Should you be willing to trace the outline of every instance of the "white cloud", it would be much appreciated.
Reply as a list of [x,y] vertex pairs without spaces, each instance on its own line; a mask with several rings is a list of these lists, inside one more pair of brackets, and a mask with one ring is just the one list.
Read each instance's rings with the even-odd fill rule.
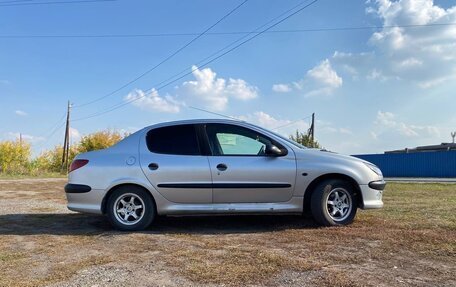
[[16,115],[21,116],[27,116],[28,114],[24,111],[20,110],[16,110],[15,113]]
[[429,25],[449,23],[456,23],[456,6],[446,9],[440,7],[431,0],[401,0],[397,1],[380,0],[366,2],[368,6],[367,13],[378,17],[383,22],[383,28],[371,35],[368,42],[372,48],[371,52],[353,53],[336,51],[330,60],[335,69],[349,75],[354,80],[359,80],[361,75],[368,80],[382,83],[388,81],[401,81],[402,85],[408,84],[423,89],[427,89],[449,83],[456,78],[456,25],[446,25],[409,28],[393,26],[398,25]]
[[342,78],[338,76],[336,72],[331,66],[330,61],[327,59],[323,61],[318,65],[312,69],[307,72],[307,74],[310,78],[323,85],[324,86],[332,88],[337,88],[341,86],[343,82]]
[[258,95],[258,88],[249,84],[245,81],[241,79],[235,79],[229,78],[228,81],[223,78],[217,77],[217,74],[209,68],[199,69],[194,65],[192,68],[195,81],[187,81],[182,84],[182,90],[178,89],[180,93],[183,92],[185,96],[192,100],[201,102],[205,107],[213,110],[220,111],[225,109],[230,99],[235,99],[243,101],[247,101],[256,98]]
[[146,93],[142,90],[136,89],[128,94],[124,99],[125,101],[130,102],[141,109],[158,111],[168,113],[178,113],[180,110],[180,106],[181,104],[172,97],[168,95],[164,97],[160,96],[154,88],[151,92]]
[[435,5],[434,6],[433,0],[402,0],[398,1],[382,0],[376,0],[377,9],[372,10],[384,19],[384,24],[389,26],[407,23],[417,25],[421,25],[447,18],[449,12],[455,12],[450,9],[446,10]]
[[339,128],[339,131],[341,134],[352,135],[353,133],[350,129],[346,128]]
[[292,90],[291,87],[287,84],[275,84],[272,86],[272,90],[275,92],[280,93],[286,93],[291,91]]
[[423,63],[422,61],[417,59],[413,57],[411,57],[399,62],[398,67],[402,69],[406,69],[415,68],[423,65]]
[[267,129],[273,130],[287,137],[292,134],[297,130],[302,132],[306,132],[309,127],[309,123],[304,120],[279,119],[265,112],[260,111],[253,112],[255,113],[237,117],[241,120],[249,122],[258,125]]
[[[360,146],[355,135],[351,129],[346,127],[338,127],[330,122],[317,119],[315,124],[316,126],[316,140],[325,148],[335,151],[348,153],[349,151],[358,150]],[[253,113],[237,117],[238,119],[249,122],[274,131],[286,137],[296,134],[296,130],[303,133],[306,133],[310,126],[309,118],[301,119],[302,120],[288,119],[275,117],[263,111],[257,111]],[[337,137],[337,141],[333,139]]]
[[352,129],[341,127],[337,127],[331,122],[317,119],[316,122],[316,129],[320,132],[326,134],[338,134],[347,135],[351,135],[354,133],[350,130]]
[[76,128],[70,127],[69,132],[70,130],[70,140],[72,141],[76,141],[80,139],[81,138],[81,134],[80,133]]
[[22,140],[26,141],[30,143],[35,143],[40,142],[45,140],[45,138],[43,137],[30,135],[28,134],[22,134],[18,132],[8,132],[7,134],[6,132],[6,137],[11,140],[14,140],[22,138]]
[[258,97],[258,88],[249,84],[245,80],[232,78],[226,79],[218,77],[216,73],[209,68],[199,69],[194,65],[191,70],[195,80],[191,81],[186,81],[179,85],[175,86],[174,95],[167,94],[166,96],[159,95],[158,91],[154,89],[148,92],[143,91],[139,89],[134,90],[124,97],[124,101],[129,102],[141,109],[157,111],[167,113],[179,113],[182,107],[186,107],[186,102],[191,102],[192,105],[201,106],[212,110],[219,111],[224,110],[227,106],[230,100],[248,101]]
[[[388,75],[407,80],[422,88],[427,88],[442,84],[456,77],[456,25],[440,26],[408,29],[399,27],[386,27],[372,35],[369,41],[375,49],[381,51],[381,57],[374,63],[379,67],[373,67],[381,70]],[[378,0],[369,10],[383,21],[383,26],[406,25],[428,25],[450,23],[456,23],[456,6],[446,9],[440,7],[431,0],[402,0],[398,1]]]
[[377,132],[376,134],[374,131],[371,131],[370,134],[372,138],[372,139],[377,140],[378,138]]
[[434,78],[430,80],[424,80],[418,83],[419,87],[423,88],[424,89],[428,89],[432,87],[437,86],[451,79],[456,79],[456,74],[453,75],[443,76],[442,77]]
[[390,112],[386,112],[378,111],[374,123],[376,130],[371,132],[371,135],[376,139],[380,138],[383,135],[387,135],[409,137],[439,137],[440,135],[439,129],[436,127],[428,125],[422,126],[421,125],[407,124],[397,120],[395,115]]
[[366,79],[371,80],[377,80],[382,81],[382,82],[387,80],[387,77],[384,76],[382,72],[374,68],[367,74]]
[[[332,67],[329,59],[325,59],[317,65],[311,69],[307,71],[303,79],[292,84],[293,88],[303,94],[307,97],[320,96],[327,96],[332,94],[338,88],[342,86],[343,80]],[[288,92],[292,90],[292,86],[285,84],[278,84],[273,86],[273,90],[277,92]],[[347,65],[344,69],[351,69],[352,73],[356,74],[355,70]]]
[[295,83],[296,88],[303,91],[306,97],[323,96],[327,96],[333,94],[334,90],[342,86],[343,80],[332,67],[329,59],[325,59],[312,69],[308,71],[304,79],[299,82]]

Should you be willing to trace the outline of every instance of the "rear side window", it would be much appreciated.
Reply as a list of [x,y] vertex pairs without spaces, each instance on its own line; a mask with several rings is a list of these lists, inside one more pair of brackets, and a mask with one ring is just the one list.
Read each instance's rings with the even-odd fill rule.
[[151,152],[163,154],[186,155],[199,155],[201,154],[195,127],[194,125],[179,125],[177,126],[171,126],[154,129],[148,132],[146,137],[147,147]]

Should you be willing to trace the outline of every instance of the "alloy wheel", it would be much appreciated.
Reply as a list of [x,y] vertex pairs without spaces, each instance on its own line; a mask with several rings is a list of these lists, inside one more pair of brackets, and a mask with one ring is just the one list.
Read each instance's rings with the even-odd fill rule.
[[113,212],[115,216],[116,220],[125,225],[133,225],[139,222],[143,218],[145,211],[145,205],[143,200],[138,195],[131,193],[123,194],[117,198],[113,206]]

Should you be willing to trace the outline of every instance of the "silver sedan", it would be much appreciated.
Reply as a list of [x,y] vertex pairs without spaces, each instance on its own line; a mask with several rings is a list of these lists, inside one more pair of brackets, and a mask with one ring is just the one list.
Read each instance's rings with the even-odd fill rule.
[[140,130],[108,149],[79,154],[71,164],[68,181],[65,190],[70,210],[89,213],[106,214],[113,226],[122,230],[142,230],[149,226],[157,215],[217,214],[308,213],[322,226],[349,225],[354,219],[358,208],[365,209],[379,208],[383,206],[382,197],[385,181],[379,168],[368,162],[355,158],[317,149],[310,149],[268,130],[245,122],[226,120],[191,120],[157,124]]

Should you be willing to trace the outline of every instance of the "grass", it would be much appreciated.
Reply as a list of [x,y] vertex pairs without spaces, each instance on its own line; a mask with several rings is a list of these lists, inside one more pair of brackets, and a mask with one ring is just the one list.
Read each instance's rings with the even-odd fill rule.
[[[359,211],[355,221],[351,226],[336,228],[318,228],[313,222],[298,216],[257,216],[160,218],[147,232],[121,233],[111,230],[104,217],[70,214],[59,214],[47,207],[40,207],[33,203],[44,200],[53,200],[56,209],[64,208],[63,190],[64,180],[57,179],[53,182],[11,182],[0,185],[0,192],[7,192],[0,205],[19,199],[28,201],[31,207],[25,207],[21,214],[0,215],[0,286],[41,286],[57,282],[63,283],[76,280],[80,271],[97,266],[109,266],[143,271],[132,275],[145,283],[156,274],[167,274],[167,283],[177,285],[203,285],[207,284],[233,286],[255,285],[312,286],[402,286],[409,285],[456,286],[454,259],[456,255],[456,184],[433,184],[389,183],[384,194],[385,207],[380,210]],[[119,256],[119,248],[135,260],[125,267],[124,256]]]
[[456,213],[454,209],[456,205],[456,184],[442,184],[404,183],[393,183],[388,186],[384,200],[385,208],[380,211],[372,212],[372,216],[377,216],[386,220],[393,220],[397,224],[411,228],[415,227],[420,229],[433,228],[440,228],[452,230],[456,230]]
[[0,252],[0,262],[5,263],[11,264],[10,263],[19,259],[24,258],[24,254],[20,253],[6,253],[2,252],[1,254]]
[[32,174],[11,174],[1,173],[0,171],[0,180],[5,179],[5,180],[26,179],[30,179],[30,178],[34,179],[47,178],[66,178],[67,176],[66,174],[56,173],[49,173],[41,174],[41,173],[36,175]]

